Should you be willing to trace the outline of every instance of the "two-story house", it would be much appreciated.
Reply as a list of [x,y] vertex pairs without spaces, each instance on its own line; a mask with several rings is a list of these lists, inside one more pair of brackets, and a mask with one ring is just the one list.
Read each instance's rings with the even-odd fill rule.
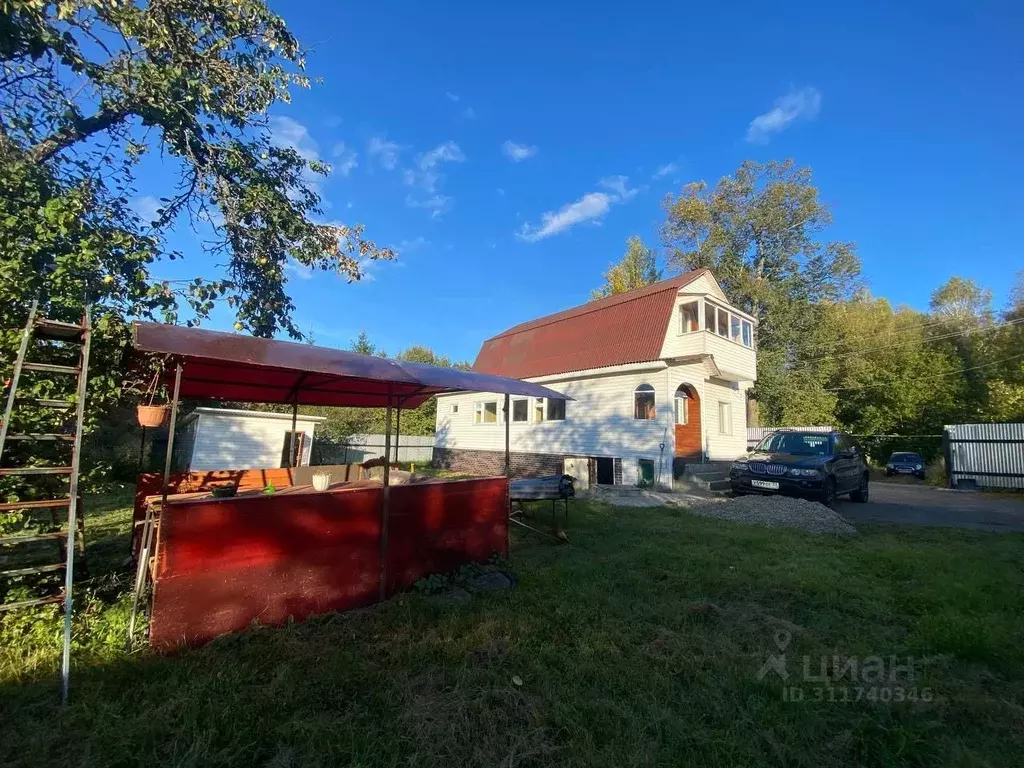
[[746,451],[746,393],[756,379],[756,319],[732,306],[711,271],[702,269],[521,324],[483,342],[473,370],[539,382],[574,399],[563,401],[513,397],[506,415],[502,396],[471,393],[438,396],[435,461],[442,466],[481,473],[501,473],[504,461],[505,419],[509,420],[513,474],[573,474],[585,484],[669,484],[687,462],[732,460]]

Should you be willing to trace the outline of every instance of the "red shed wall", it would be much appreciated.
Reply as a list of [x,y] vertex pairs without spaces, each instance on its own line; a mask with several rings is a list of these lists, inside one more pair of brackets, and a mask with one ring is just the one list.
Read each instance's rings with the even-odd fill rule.
[[[203,643],[219,635],[248,628],[254,620],[272,626],[326,612],[346,610],[375,602],[379,596],[380,512],[383,487],[361,487],[328,492],[170,504],[161,517],[151,617],[150,643],[162,651]],[[387,594],[405,589],[427,574],[454,570],[468,562],[484,560],[497,553],[507,557],[507,481],[504,477],[407,485],[391,487]]]

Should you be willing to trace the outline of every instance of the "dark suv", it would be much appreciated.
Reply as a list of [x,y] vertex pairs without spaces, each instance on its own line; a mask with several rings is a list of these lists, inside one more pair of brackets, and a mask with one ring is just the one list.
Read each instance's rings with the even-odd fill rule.
[[869,498],[869,475],[863,452],[851,436],[840,432],[824,433],[794,430],[780,430],[764,438],[751,453],[732,463],[730,474],[732,491],[739,493],[778,493],[811,497],[831,506],[839,495],[848,494],[854,502],[867,502]]

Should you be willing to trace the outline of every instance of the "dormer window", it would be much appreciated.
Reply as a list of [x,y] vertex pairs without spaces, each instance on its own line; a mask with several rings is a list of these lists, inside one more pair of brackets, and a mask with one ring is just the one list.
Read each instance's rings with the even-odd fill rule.
[[679,309],[680,317],[680,333],[691,333],[699,330],[699,303],[695,301],[680,305]]

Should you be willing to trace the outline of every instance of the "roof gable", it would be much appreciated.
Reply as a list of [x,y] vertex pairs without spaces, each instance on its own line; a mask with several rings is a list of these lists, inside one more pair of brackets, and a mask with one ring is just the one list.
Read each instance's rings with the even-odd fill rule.
[[654,360],[659,358],[678,290],[710,271],[700,269],[630,291],[595,301],[518,325],[484,342],[473,366],[475,371],[519,378],[525,378]]

